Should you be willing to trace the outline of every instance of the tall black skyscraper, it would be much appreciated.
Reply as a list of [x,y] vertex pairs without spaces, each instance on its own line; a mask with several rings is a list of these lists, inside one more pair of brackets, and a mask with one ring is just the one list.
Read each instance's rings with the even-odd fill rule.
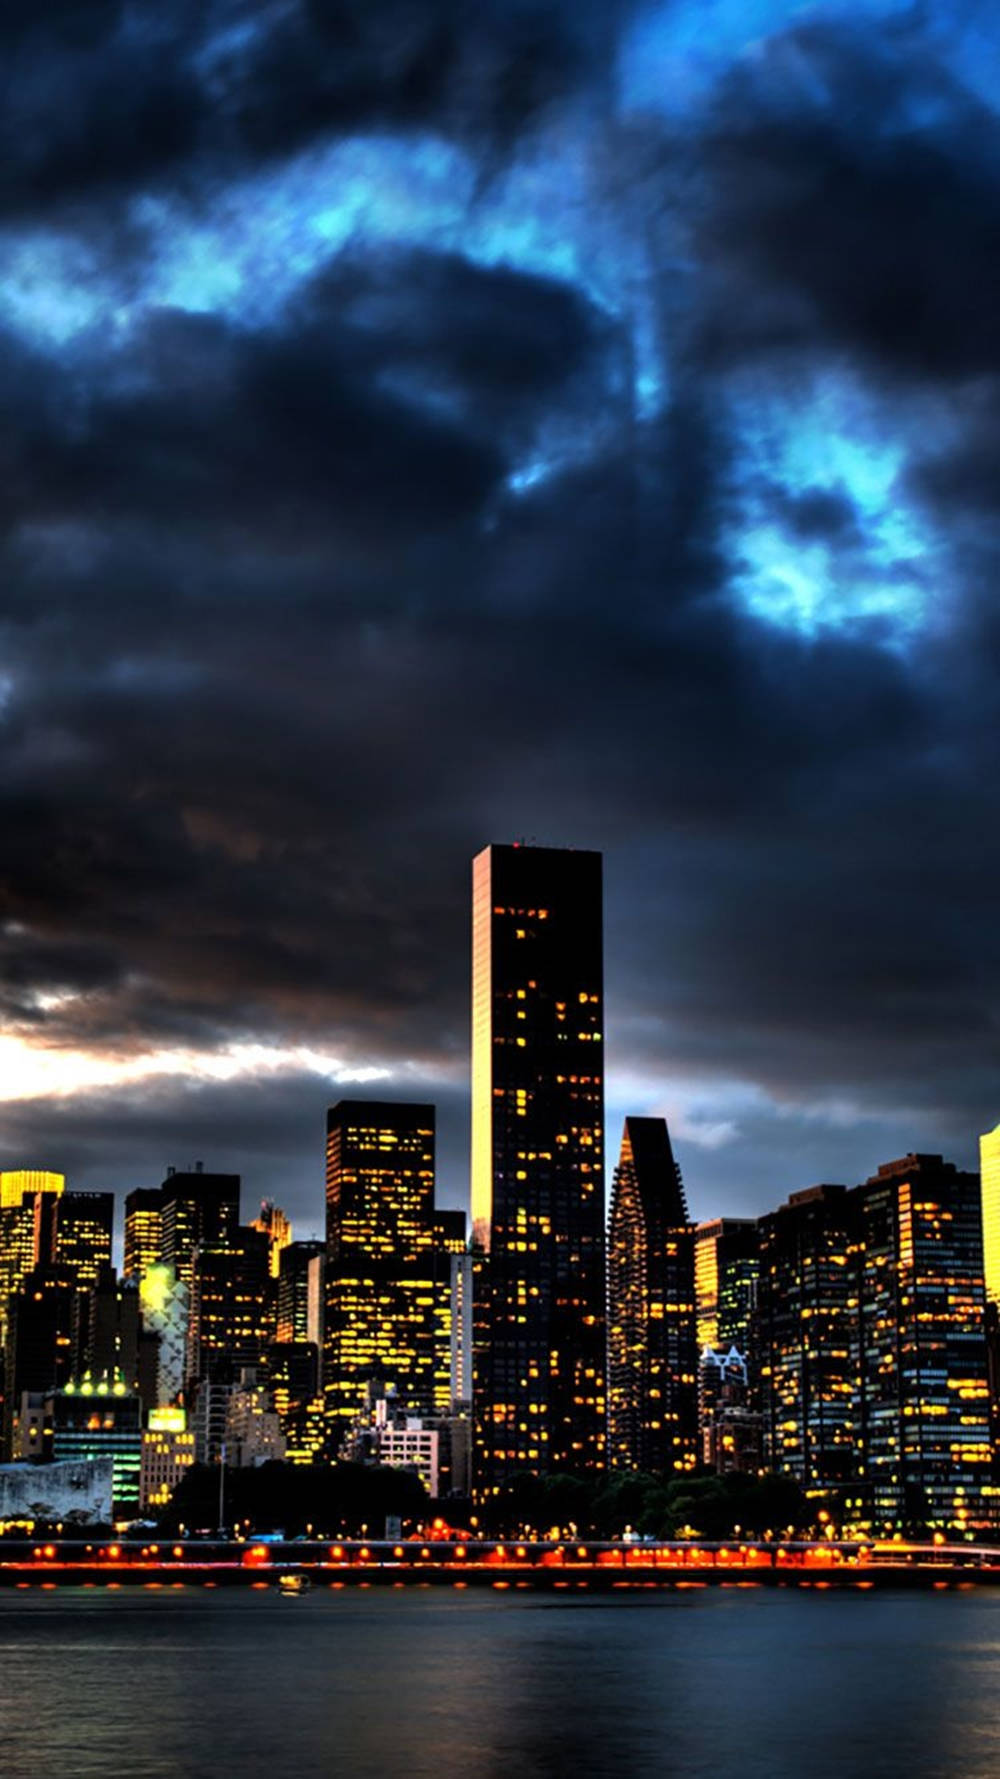
[[696,1460],[697,1413],[693,1227],[689,1224],[683,1185],[663,1118],[626,1118],[613,1195],[608,1252],[609,1451],[612,1468],[667,1472],[693,1468]]
[[475,859],[473,871],[473,1059],[472,1202],[475,1240],[485,1256],[477,1275],[477,1350],[475,1390],[477,1488],[489,1490],[517,1470],[587,1472],[604,1466],[606,1454],[605,1374],[603,965],[601,856],[595,853],[511,845],[489,847]]

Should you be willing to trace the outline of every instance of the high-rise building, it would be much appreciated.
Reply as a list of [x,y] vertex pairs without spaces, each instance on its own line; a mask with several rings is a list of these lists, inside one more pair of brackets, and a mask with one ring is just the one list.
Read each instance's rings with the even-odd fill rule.
[[451,1257],[450,1267],[451,1287],[451,1410],[469,1413],[471,1409],[473,1388],[473,1302],[474,1280],[473,1257],[469,1252],[454,1252]]
[[2,1446],[7,1457],[20,1445],[17,1420],[24,1395],[46,1393],[68,1380],[72,1374],[78,1291],[71,1269],[48,1262],[27,1273],[8,1304],[4,1356],[4,1412]]
[[59,1196],[65,1190],[65,1178],[64,1174],[38,1169],[0,1170],[0,1209],[18,1208],[26,1197],[34,1198],[39,1192]]
[[322,1347],[324,1244],[317,1241],[296,1241],[282,1248],[279,1262],[277,1308],[277,1339],[281,1342],[311,1342],[318,1348]]
[[125,1197],[123,1276],[141,1280],[151,1267],[160,1263],[161,1251],[161,1223],[163,1200],[163,1188],[136,1188]]
[[328,1113],[326,1190],[327,1222],[325,1346],[323,1377],[331,1447],[335,1448],[362,1408],[372,1379],[395,1385],[407,1402],[427,1412],[450,1403],[450,1254],[464,1246],[464,1217],[434,1210],[435,1123],[432,1105],[370,1101],[341,1101]]
[[139,1286],[135,1280],[119,1280],[114,1268],[108,1263],[102,1265],[93,1286],[77,1295],[74,1314],[74,1339],[72,1375],[78,1378],[89,1372],[93,1376],[120,1375],[131,1392],[139,1388],[141,1335]]
[[983,1241],[985,1293],[987,1302],[1000,1306],[1000,1124],[993,1130],[980,1137],[981,1212]]
[[861,1407],[860,1444],[865,1456],[867,1500],[875,1529],[984,1531],[994,1523],[994,1497],[990,1486],[991,1458],[979,1179],[936,1156],[912,1154],[883,1166],[857,1193],[860,1253]]
[[844,1186],[821,1185],[793,1194],[788,1203],[760,1220],[761,1256],[758,1303],[760,1395],[765,1461],[771,1468],[792,1474],[807,1493],[827,1495],[846,1506],[855,1499],[863,1474],[863,1457],[857,1439],[859,1414],[858,1239],[856,1201]]
[[665,1119],[628,1117],[625,1122],[619,1164],[615,1173],[608,1243],[608,1425],[610,1467],[659,1473],[692,1469],[697,1461],[697,1358],[694,1293],[694,1230],[689,1223],[681,1174],[673,1154]]
[[259,1217],[251,1222],[251,1227],[266,1234],[269,1244],[269,1267],[271,1275],[275,1279],[279,1278],[281,1253],[292,1242],[292,1225],[285,1212],[270,1199],[266,1199],[262,1201]]
[[273,1343],[267,1351],[266,1376],[286,1447],[286,1460],[291,1463],[310,1464],[321,1461],[326,1445],[325,1407],[320,1387],[319,1348],[311,1341],[286,1340]]
[[88,1290],[95,1288],[102,1269],[111,1265],[114,1212],[114,1194],[109,1192],[72,1192],[63,1192],[54,1202],[54,1235],[53,1252],[56,1263],[69,1267],[79,1289]]
[[156,1342],[154,1399],[157,1407],[171,1406],[183,1391],[186,1379],[187,1346],[190,1312],[190,1290],[171,1266],[156,1264],[149,1267],[141,1277],[139,1287],[141,1316],[144,1334]]
[[169,1170],[162,1187],[160,1261],[173,1269],[180,1280],[190,1288],[192,1283],[195,1251],[200,1248],[227,1249],[235,1236],[239,1221],[240,1175],[205,1173],[197,1162],[191,1171]]
[[[745,1399],[739,1404],[727,1398],[727,1410],[753,1416],[758,1397],[756,1316],[760,1260],[759,1230],[755,1220],[723,1218],[700,1223],[695,1230],[694,1271],[697,1341],[700,1354],[721,1355],[735,1350],[740,1356],[745,1370]],[[714,1388],[717,1378],[711,1362],[699,1362],[698,1405],[699,1443],[706,1462],[716,1463],[716,1457],[705,1457],[718,1443],[713,1429],[719,1406]]]
[[56,1205],[65,1185],[64,1176],[39,1170],[12,1170],[0,1175],[0,1339],[5,1339],[10,1302],[36,1267],[49,1265],[54,1258]]
[[473,865],[472,1195],[475,1244],[484,1256],[477,1273],[475,1410],[477,1488],[482,1492],[498,1487],[513,1471],[586,1472],[602,1468],[606,1457],[605,1355],[603,965],[601,857],[596,853],[503,844],[480,852]]
[[223,1247],[199,1247],[194,1260],[188,1340],[187,1375],[190,1380],[208,1375],[232,1379],[242,1367],[257,1366],[274,1335],[274,1284],[270,1273],[267,1235],[252,1227],[239,1227]]
[[754,1346],[754,1322],[760,1265],[759,1236],[756,1220],[723,1218],[699,1223],[695,1232],[695,1296],[698,1349],[727,1350],[734,1345],[744,1356],[750,1354]]

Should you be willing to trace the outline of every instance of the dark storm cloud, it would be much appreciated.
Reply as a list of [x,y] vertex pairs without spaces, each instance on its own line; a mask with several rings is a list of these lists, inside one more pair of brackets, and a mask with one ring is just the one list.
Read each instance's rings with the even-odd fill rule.
[[[609,135],[606,160],[627,193],[641,183],[654,243],[681,240],[686,253],[656,259],[643,287],[666,350],[669,397],[654,417],[635,399],[633,324],[562,279],[477,262],[458,248],[353,241],[267,316],[141,312],[113,342],[96,328],[56,353],[3,344],[5,583],[0,620],[0,820],[10,836],[0,884],[0,991],[8,1027],[119,1054],[262,1039],[395,1069],[390,1090],[445,1101],[449,1169],[461,1173],[461,1075],[467,1040],[468,856],[486,841],[518,835],[607,848],[611,1071],[649,1098],[685,1082],[745,1134],[727,1149],[688,1148],[688,1183],[745,1184],[744,1209],[765,1207],[770,1156],[808,1179],[871,1166],[915,1139],[901,1124],[921,1107],[920,1141],[957,1142],[989,1113],[1000,1056],[1000,951],[992,902],[1000,845],[984,807],[995,779],[1000,693],[959,622],[901,648],[859,625],[802,637],[747,615],[733,591],[734,531],[751,496],[794,551],[828,548],[857,580],[893,577],[863,492],[828,473],[803,487],[747,468],[731,405],[737,376],[798,396],[812,368],[860,367],[905,446],[899,493],[975,527],[991,512],[995,122],[931,62],[911,21],[907,33],[798,27],[726,79],[678,153],[683,131],[651,119]],[[227,157],[241,168],[338,131],[423,126],[482,146],[489,173],[512,135],[596,88],[612,8],[390,6],[227,10],[253,28],[222,43],[223,11],[170,9],[156,46],[116,7],[48,12],[12,46],[31,79],[50,69],[37,131],[7,167],[22,205],[169,180],[209,193]],[[241,1168],[306,1218],[332,1084],[292,1069],[261,1081],[144,1086],[4,1108],[3,1150],[124,1183],[196,1154]],[[145,128],[142,108],[178,78],[173,134]],[[949,570],[949,599],[966,610],[968,558]],[[837,1166],[837,1119],[851,1131],[848,1164]],[[130,128],[141,137],[134,157],[113,149]],[[108,115],[90,134],[99,90]]]
[[996,300],[1000,284],[1000,124],[995,113],[947,74],[913,24],[902,23],[880,38],[870,30],[811,24],[777,38],[724,81],[701,144],[706,206],[695,227],[714,302],[707,311],[703,345],[709,356],[721,361],[749,353],[844,347],[887,376],[957,380],[997,366]]
[[585,6],[527,0],[384,0],[297,0],[260,5],[257,0],[178,0],[153,12],[115,3],[74,5],[58,0],[31,17],[9,15],[0,28],[5,83],[0,208],[18,215],[179,180],[188,190],[316,141],[353,130],[430,128],[500,149],[611,60],[623,9],[615,0],[592,0]]

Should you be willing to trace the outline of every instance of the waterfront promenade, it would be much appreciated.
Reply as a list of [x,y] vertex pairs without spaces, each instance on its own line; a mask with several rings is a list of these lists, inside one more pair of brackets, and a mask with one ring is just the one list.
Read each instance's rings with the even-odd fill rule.
[[237,1586],[266,1588],[289,1574],[302,1574],[315,1586],[343,1587],[472,1586],[498,1589],[577,1590],[784,1586],[813,1588],[938,1587],[1000,1585],[1000,1547],[892,1542],[666,1542],[636,1544],[563,1541],[475,1541],[437,1538],[426,1541],[206,1540],[157,1541],[109,1540],[0,1541],[0,1586]]

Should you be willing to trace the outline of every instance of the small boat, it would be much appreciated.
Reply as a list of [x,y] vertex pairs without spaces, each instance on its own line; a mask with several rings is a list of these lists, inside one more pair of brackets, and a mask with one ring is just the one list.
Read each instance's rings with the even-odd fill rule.
[[299,1571],[282,1573],[278,1577],[278,1589],[285,1594],[303,1594],[309,1590],[311,1586],[310,1577]]

